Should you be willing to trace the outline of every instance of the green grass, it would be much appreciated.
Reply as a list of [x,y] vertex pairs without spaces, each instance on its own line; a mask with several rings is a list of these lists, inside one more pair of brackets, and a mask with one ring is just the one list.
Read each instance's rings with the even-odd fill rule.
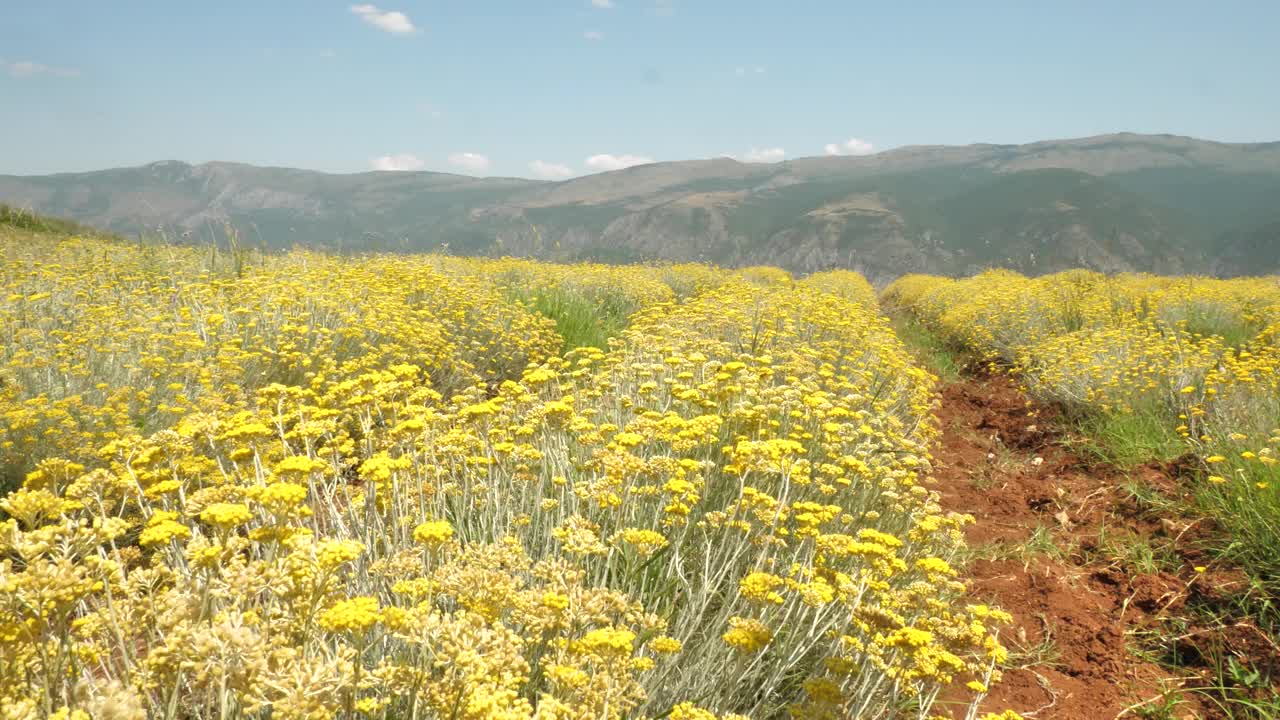
[[978,560],[1016,560],[1029,567],[1035,559],[1044,558],[1054,561],[1062,561],[1070,556],[1070,548],[1064,548],[1059,542],[1052,527],[1045,525],[1036,525],[1025,540],[1017,541],[998,541],[965,549],[961,554],[960,561],[963,565]]
[[945,381],[953,381],[959,378],[966,366],[960,353],[946,344],[933,332],[908,313],[890,313],[893,329],[909,350],[924,367]]
[[[1139,656],[1187,676],[1208,669],[1208,678],[1192,680],[1181,689],[1180,702],[1193,696],[1231,720],[1260,720],[1280,717],[1280,677],[1268,675],[1226,642],[1228,628],[1248,625],[1269,643],[1280,643],[1280,595],[1276,583],[1262,579],[1259,564],[1240,564],[1247,574],[1249,585],[1225,597],[1214,593],[1212,602],[1192,593],[1186,606],[1176,615],[1164,617],[1159,625],[1138,635]],[[1123,486],[1146,516],[1156,518],[1196,518],[1215,509],[1207,506],[1203,498],[1175,498],[1135,479]],[[1173,545],[1181,540],[1172,537],[1166,546],[1158,547],[1113,533],[1113,538],[1099,540],[1099,547],[1134,568],[1173,570],[1171,564],[1178,561]],[[1209,551],[1232,560],[1231,545],[1256,549],[1254,541],[1230,531],[1215,533],[1201,544]],[[1156,698],[1145,707],[1150,714],[1139,717],[1170,717],[1159,713],[1172,707],[1165,698]]]
[[627,316],[571,291],[560,288],[550,288],[531,292],[511,290],[512,296],[537,312],[554,321],[557,331],[563,340],[563,351],[584,347],[593,347],[608,350],[608,339],[617,335],[627,326]]
[[1055,626],[1042,614],[1036,615],[1042,626],[1041,639],[1033,643],[1024,639],[1012,638],[1007,639],[1009,654],[1007,665],[1008,669],[1027,670],[1039,667],[1052,668],[1062,667],[1060,650],[1055,639]]
[[1280,471],[1274,467],[1266,469],[1250,468],[1250,473],[1235,472],[1233,468],[1215,466],[1211,472],[1226,479],[1220,486],[1199,478],[1196,482],[1194,496],[1196,506],[1216,519],[1220,532],[1211,547],[1267,583],[1280,599]]
[[1177,720],[1183,716],[1181,709],[1187,702],[1180,687],[1162,682],[1163,687],[1159,694],[1131,707],[1131,711],[1134,716],[1143,720]]
[[1265,326],[1262,322],[1255,320],[1247,320],[1237,316],[1228,314],[1216,314],[1191,311],[1186,318],[1186,330],[1193,334],[1205,336],[1216,336],[1222,338],[1228,347],[1237,348],[1243,347],[1254,341]]
[[[1183,677],[1185,681],[1133,708],[1139,718],[1179,718],[1185,715],[1169,713],[1193,698],[1218,711],[1212,716],[1238,720],[1273,720],[1280,716],[1280,679],[1268,675],[1253,664],[1250,658],[1239,659],[1213,637],[1214,620],[1193,612],[1195,623],[1186,618],[1166,622],[1161,626],[1148,632],[1135,652],[1135,656],[1159,664]],[[1199,639],[1194,648],[1179,645],[1189,636]]]
[[1096,551],[1103,562],[1114,562],[1130,572],[1140,574],[1157,574],[1161,572],[1177,572],[1182,564],[1180,557],[1169,542],[1153,542],[1152,539],[1122,528],[1113,528],[1104,524],[1099,529],[1095,543]]
[[[1141,504],[1158,510],[1162,517],[1213,518],[1216,532],[1202,542],[1206,549],[1238,565],[1273,589],[1276,596],[1280,598],[1280,466],[1267,466],[1240,457],[1246,446],[1226,444],[1195,449],[1168,427],[1169,423],[1152,412],[1117,415],[1092,415],[1077,420],[1075,430],[1084,437],[1077,444],[1104,462],[1123,468],[1131,468],[1150,461],[1170,461],[1192,452],[1202,456],[1214,451],[1224,457],[1224,462],[1213,466],[1204,466],[1191,477],[1180,479],[1189,491],[1182,497],[1166,497],[1157,489],[1130,483],[1129,490]],[[1218,484],[1208,481],[1210,476],[1224,478],[1225,482]]]
[[1168,461],[1184,455],[1188,450],[1186,443],[1174,430],[1175,423],[1171,423],[1165,414],[1153,411],[1140,410],[1130,413],[1087,413],[1074,418],[1074,429],[1081,438],[1079,448],[1107,463],[1123,468],[1133,467],[1153,460]]
[[104,234],[99,231],[69,220],[46,217],[29,211],[0,204],[0,226],[6,226],[17,229],[35,232],[71,235],[81,235],[100,236]]

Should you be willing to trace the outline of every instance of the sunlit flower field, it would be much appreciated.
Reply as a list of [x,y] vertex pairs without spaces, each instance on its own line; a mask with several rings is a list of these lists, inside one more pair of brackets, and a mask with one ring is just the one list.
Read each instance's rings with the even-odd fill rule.
[[[420,256],[250,255],[12,232],[0,235],[0,510],[0,718],[671,718],[964,717],[997,678],[1005,653],[996,633],[1009,616],[970,597],[954,563],[967,517],[942,512],[929,484],[934,379],[911,361],[860,275],[832,271],[797,281],[776,268],[557,266],[526,261]],[[1217,439],[1228,413],[1253,412],[1242,382],[1271,387],[1275,345],[1229,347],[1183,329],[1163,334],[1149,312],[1135,310],[1135,330],[1185,340],[1189,368],[1175,379],[1160,374],[1161,344],[1137,368],[1113,367],[1086,381],[1061,369],[1076,355],[1007,350],[1036,387],[1058,384],[1089,402],[1132,403],[1139,399],[1107,371],[1151,381],[1151,395],[1186,407],[1188,433]],[[1072,331],[1091,333],[1093,353],[1124,354],[1114,325],[1085,320]],[[1237,428],[1247,440],[1231,441],[1271,459],[1252,428]],[[1273,325],[1272,307],[1257,307],[1243,324]],[[1137,309],[1155,289],[1126,296]]]
[[1141,447],[1147,458],[1171,437],[1173,450],[1195,454],[1203,476],[1194,493],[1226,531],[1227,553],[1267,580],[1280,581],[1280,370],[1280,277],[1221,280],[1195,277],[1109,276],[1078,270],[1031,279],[1008,271],[992,271],[962,280],[916,275],[903,277],[886,289],[883,300],[908,310],[947,341],[1015,374],[1033,397],[1082,415],[1106,417],[1103,426],[1131,442],[1150,441],[1151,447]]

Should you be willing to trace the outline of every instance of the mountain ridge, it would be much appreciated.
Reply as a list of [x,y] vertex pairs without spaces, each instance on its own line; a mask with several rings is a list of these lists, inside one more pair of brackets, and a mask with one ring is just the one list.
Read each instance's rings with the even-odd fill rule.
[[124,234],[156,233],[193,242],[218,242],[222,223],[251,229],[255,242],[278,248],[299,245],[348,250],[448,251],[469,254],[516,254],[563,260],[650,261],[709,261],[730,265],[767,263],[802,272],[849,266],[880,283],[906,272],[962,274],[997,266],[1038,274],[1076,265],[1095,269],[1228,274],[1280,272],[1280,142],[1224,143],[1181,136],[1118,133],[1021,144],[924,145],[901,147],[867,155],[803,157],[775,163],[750,163],[727,157],[653,163],[557,181],[463,175],[430,171],[334,173],[222,161],[193,164],[171,159],[128,168],[34,176],[0,175],[0,201]]
[[621,172],[632,168],[659,165],[724,162],[747,166],[774,167],[807,160],[834,160],[853,161],[890,155],[923,151],[980,149],[1001,150],[1031,149],[1056,146],[1088,147],[1121,140],[1160,146],[1160,141],[1176,141],[1202,146],[1210,146],[1246,150],[1280,150],[1280,141],[1233,142],[1201,139],[1189,136],[1166,133],[1148,133],[1117,132],[1089,136],[1040,140],[1027,143],[1001,143],[979,142],[960,145],[934,144],[916,144],[900,146],[861,155],[821,155],[803,156],[776,162],[751,162],[727,156],[681,160],[661,160],[612,171],[602,171],[560,181],[506,176],[480,176],[429,170],[396,171],[392,170],[365,170],[346,172],[335,172],[279,165],[261,165],[229,160],[213,160],[194,163],[174,158],[151,161],[144,164],[94,170],[28,174],[4,174],[0,176],[15,178],[51,178],[176,165],[197,168],[208,166],[226,166],[267,170],[288,170],[334,176],[380,175],[443,175],[474,179],[506,179],[539,184],[560,184],[583,178]]

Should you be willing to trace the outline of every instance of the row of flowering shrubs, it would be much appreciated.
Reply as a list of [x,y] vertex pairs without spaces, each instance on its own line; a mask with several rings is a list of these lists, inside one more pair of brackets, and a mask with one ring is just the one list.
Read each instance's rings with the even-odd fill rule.
[[911,363],[859,277],[835,275],[798,283],[760,271],[736,275],[694,267],[647,271],[619,338],[562,354],[553,323],[508,297],[506,281],[454,259],[386,256],[340,259],[302,252],[268,259],[233,278],[202,270],[197,252],[72,239],[4,243],[2,424],[6,468],[20,468],[20,485],[0,501],[0,717],[546,718],[931,717],[942,690],[962,705],[980,700],[1005,654],[995,634],[1007,614],[969,600],[953,561],[967,517],[942,512],[927,484],[934,427],[931,378]]

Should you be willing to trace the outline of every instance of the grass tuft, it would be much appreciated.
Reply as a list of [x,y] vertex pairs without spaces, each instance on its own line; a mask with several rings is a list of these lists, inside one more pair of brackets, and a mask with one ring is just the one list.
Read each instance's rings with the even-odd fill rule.
[[1132,412],[1120,413],[1088,412],[1079,415],[1074,419],[1075,433],[1080,437],[1079,448],[1103,462],[1122,468],[1129,468],[1152,461],[1170,461],[1183,455],[1189,450],[1186,441],[1174,431],[1166,417],[1161,413],[1136,410]]
[[563,351],[567,352],[575,348],[592,347],[608,350],[608,340],[620,333],[627,323],[627,315],[598,304],[574,291],[558,287],[550,287],[531,292],[512,290],[513,298],[554,322],[558,333],[563,340]]
[[896,333],[911,353],[924,367],[944,381],[954,381],[959,378],[966,366],[959,352],[945,343],[933,332],[910,314],[905,312],[890,314],[891,323]]

